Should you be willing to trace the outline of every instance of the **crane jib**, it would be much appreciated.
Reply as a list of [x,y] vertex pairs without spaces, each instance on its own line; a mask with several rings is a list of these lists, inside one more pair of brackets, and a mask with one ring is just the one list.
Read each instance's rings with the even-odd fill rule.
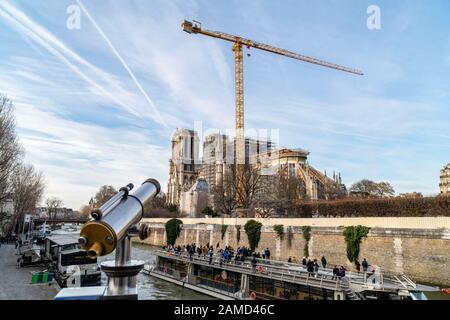
[[201,26],[188,21],[184,21],[182,25],[184,30],[189,33],[200,34],[216,38],[246,46],[288,57],[309,63],[314,64],[333,69],[358,75],[365,75],[361,71],[351,68],[343,66],[333,63],[321,60],[307,56],[295,53],[287,50],[264,44],[248,39],[236,36],[221,32],[201,29]]

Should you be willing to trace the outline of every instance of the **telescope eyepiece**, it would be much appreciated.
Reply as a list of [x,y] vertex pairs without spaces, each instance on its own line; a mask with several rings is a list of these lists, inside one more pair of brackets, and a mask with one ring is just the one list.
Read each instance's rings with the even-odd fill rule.
[[119,192],[123,192],[125,194],[123,195],[128,195],[128,194],[134,187],[135,186],[131,183],[126,186],[121,188],[120,188]]

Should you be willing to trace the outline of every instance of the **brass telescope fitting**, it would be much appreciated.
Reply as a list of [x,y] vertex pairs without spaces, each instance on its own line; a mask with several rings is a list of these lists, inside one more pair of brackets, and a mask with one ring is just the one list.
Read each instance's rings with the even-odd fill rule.
[[117,244],[117,238],[115,233],[109,225],[101,221],[90,221],[84,225],[80,233],[79,242],[83,249],[87,251],[88,256],[92,258],[97,258],[97,257],[106,255],[112,252],[115,248]]

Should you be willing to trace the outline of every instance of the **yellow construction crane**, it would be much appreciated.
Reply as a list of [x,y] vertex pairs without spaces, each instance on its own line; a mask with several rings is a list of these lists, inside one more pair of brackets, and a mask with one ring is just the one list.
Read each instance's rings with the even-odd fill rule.
[[231,42],[234,44],[233,49],[235,60],[235,92],[236,114],[236,157],[238,189],[241,182],[242,184],[242,165],[245,164],[245,144],[244,121],[244,90],[243,55],[243,46],[250,48],[254,48],[284,56],[310,63],[358,75],[364,75],[361,71],[299,54],[272,46],[264,44],[237,36],[221,32],[206,30],[201,28],[201,23],[194,21],[189,21],[185,20],[182,24],[183,30],[190,34],[201,34],[212,37]]

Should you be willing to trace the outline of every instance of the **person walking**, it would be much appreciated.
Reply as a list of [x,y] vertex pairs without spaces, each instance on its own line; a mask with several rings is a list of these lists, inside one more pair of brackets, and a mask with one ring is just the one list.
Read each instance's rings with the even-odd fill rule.
[[288,263],[292,263],[292,258],[293,257],[289,256],[288,261]]
[[302,262],[303,267],[306,269],[307,267],[307,261],[305,257],[303,257]]
[[213,258],[214,251],[213,253],[213,248],[211,245],[209,252],[209,263],[211,266]]
[[333,275],[332,280],[337,280],[338,278],[339,272],[339,268],[336,266],[334,266],[333,271]]
[[253,258],[251,262],[252,266],[253,273],[257,272],[256,271],[256,266],[257,262],[256,257],[257,256],[253,255]]
[[312,276],[314,272],[314,262],[312,260],[308,260],[307,265],[307,269],[309,276]]
[[194,250],[194,246],[191,246],[189,250],[189,256],[191,263],[193,260],[193,256],[195,252]]
[[355,267],[358,273],[360,273],[361,267],[361,265],[359,261],[357,259],[355,262]]
[[346,270],[344,266],[341,266],[339,270],[339,279],[344,278],[346,275]]
[[269,248],[266,248],[265,255],[266,255],[266,259],[270,260],[270,256],[271,254]]
[[314,275],[317,279],[317,277],[319,270],[319,265],[316,259],[314,261]]
[[323,269],[326,269],[327,264],[327,260],[326,260],[325,256],[322,256],[321,261]]
[[364,274],[365,273],[367,272],[369,265],[368,260],[367,262],[366,258],[364,258],[362,264]]

